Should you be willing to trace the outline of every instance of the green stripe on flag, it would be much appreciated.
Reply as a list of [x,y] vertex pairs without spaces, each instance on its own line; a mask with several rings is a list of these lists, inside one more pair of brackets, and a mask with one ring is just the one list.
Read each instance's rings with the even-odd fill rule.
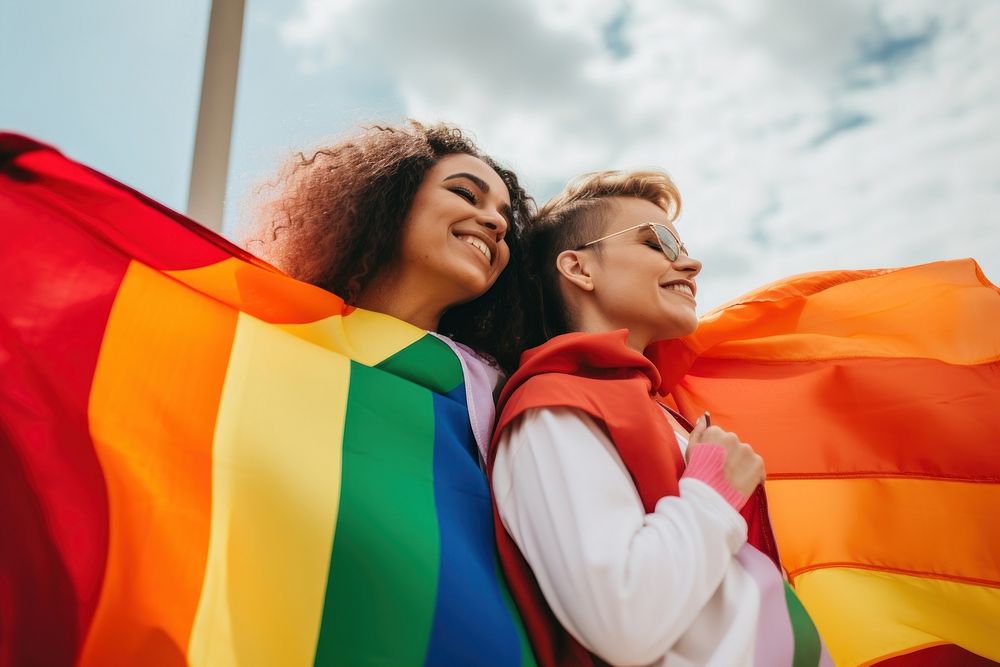
[[386,372],[352,362],[343,445],[343,480],[321,628],[315,658],[316,665],[419,665],[424,663],[434,616],[439,564],[439,540],[433,481],[434,441],[434,416],[432,394],[425,389]]
[[793,667],[816,667],[819,663],[821,655],[821,649],[819,635],[810,617],[791,587],[785,581],[784,586],[786,603],[792,626],[794,641]]
[[448,345],[432,335],[426,335],[380,363],[376,367],[399,377],[411,380],[435,392],[446,394],[462,383],[464,379],[460,361]]

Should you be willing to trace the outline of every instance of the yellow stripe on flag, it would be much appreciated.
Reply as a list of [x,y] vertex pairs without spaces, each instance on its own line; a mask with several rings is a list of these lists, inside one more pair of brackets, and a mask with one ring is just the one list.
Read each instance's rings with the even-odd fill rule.
[[828,647],[836,665],[860,665],[916,647],[939,643],[952,643],[995,661],[1000,661],[1000,589],[948,581],[851,568],[829,568],[807,572],[795,578],[794,585]]
[[390,316],[358,308],[346,316],[335,315],[319,321],[305,324],[282,324],[281,328],[298,337],[330,350],[340,353],[368,366],[374,366],[407,347],[426,335],[426,331]]
[[341,485],[341,450],[350,372],[349,360],[303,341],[280,328],[241,313],[239,319],[215,432],[211,529],[206,577],[188,651],[191,665],[219,666],[240,664],[311,665],[321,620]]

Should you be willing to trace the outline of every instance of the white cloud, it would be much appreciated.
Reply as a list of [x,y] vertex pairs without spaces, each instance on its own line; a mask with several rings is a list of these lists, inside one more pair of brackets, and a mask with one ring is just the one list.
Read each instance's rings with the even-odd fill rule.
[[406,4],[389,0],[305,0],[281,28],[282,39],[311,67],[349,64],[393,81],[409,116],[447,120],[472,129],[484,147],[513,165],[536,193],[546,197],[577,172],[602,168],[660,165],[673,174],[686,198],[681,230],[706,262],[700,301],[710,307],[752,287],[790,273],[838,267],[891,266],[965,255],[975,255],[994,279],[1000,279],[1000,135],[1000,8],[988,0],[967,0],[950,3],[857,0],[805,5],[794,0],[692,2],[653,0],[519,0],[475,6],[455,0]]

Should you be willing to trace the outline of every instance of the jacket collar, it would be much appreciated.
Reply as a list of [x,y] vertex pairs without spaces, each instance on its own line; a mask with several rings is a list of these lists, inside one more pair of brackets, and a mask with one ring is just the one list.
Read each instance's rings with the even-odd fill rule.
[[657,391],[661,381],[659,371],[648,358],[628,346],[628,329],[620,329],[615,331],[596,333],[575,332],[556,336],[540,346],[527,350],[522,354],[520,366],[505,385],[500,398],[501,405],[522,384],[532,376],[548,373],[560,373],[600,379],[629,379],[638,377],[644,380],[651,395]]

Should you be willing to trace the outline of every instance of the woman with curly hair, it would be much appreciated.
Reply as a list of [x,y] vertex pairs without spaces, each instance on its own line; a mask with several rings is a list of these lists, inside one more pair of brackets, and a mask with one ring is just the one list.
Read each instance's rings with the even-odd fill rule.
[[509,373],[517,365],[519,344],[516,338],[522,319],[517,303],[518,272],[504,270],[518,254],[516,226],[529,215],[533,203],[519,184],[516,175],[486,155],[458,129],[444,125],[425,126],[413,121],[403,126],[376,126],[308,155],[299,153],[284,165],[245,241],[247,248],[296,278],[334,292],[351,305],[391,315],[429,331],[437,332],[475,350]]
[[[403,126],[371,128],[311,154],[298,154],[284,166],[246,242],[247,248],[298,279],[329,290],[357,308],[389,315],[432,334],[420,340],[421,350],[389,368],[380,363],[374,369],[408,380],[381,379],[388,389],[364,404],[365,435],[351,435],[357,445],[345,446],[343,476],[353,491],[341,491],[341,505],[349,504],[364,521],[336,529],[326,607],[315,664],[534,665],[531,649],[497,561],[488,484],[482,467],[495,415],[493,398],[501,376],[516,367],[522,317],[518,302],[518,225],[532,213],[532,204],[513,172],[499,166],[457,128],[411,122]],[[433,410],[432,424],[421,423],[422,410]],[[430,497],[430,510],[422,514],[414,507]],[[351,375],[352,404],[357,381]],[[429,430],[433,447],[424,447]]]

